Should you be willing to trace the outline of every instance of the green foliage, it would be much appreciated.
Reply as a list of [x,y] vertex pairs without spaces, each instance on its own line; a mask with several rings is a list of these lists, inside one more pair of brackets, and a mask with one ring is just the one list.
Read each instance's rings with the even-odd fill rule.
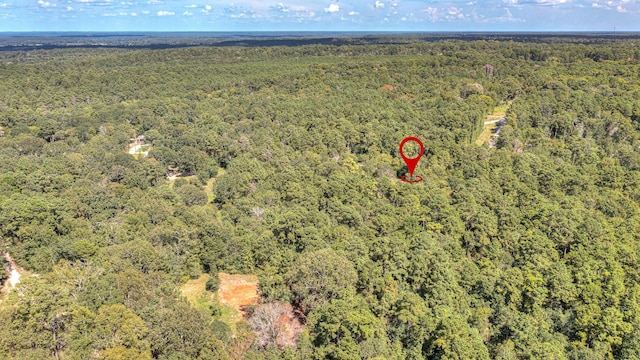
[[93,334],[94,340],[93,342],[103,357],[113,359],[122,359],[126,356],[133,356],[140,359],[150,359],[149,343],[145,338],[149,330],[144,321],[133,313],[122,304],[115,304],[101,307],[98,312],[94,320],[95,326]]
[[4,326],[0,330],[0,348],[4,356],[26,359],[35,356],[47,356],[52,355],[58,356],[64,349],[68,342],[68,330],[72,321],[73,300],[69,292],[63,286],[38,279],[26,279],[19,284],[18,290],[12,292],[0,311]]
[[202,188],[191,184],[187,184],[176,189],[176,193],[180,196],[185,206],[204,205],[207,203],[208,199],[207,195]]
[[213,273],[208,279],[206,283],[206,290],[212,292],[216,292],[218,289],[220,284],[220,280],[219,276],[215,273]]
[[351,262],[331,249],[323,249],[315,251],[304,253],[298,261],[286,275],[287,282],[292,294],[292,299],[295,305],[299,306],[301,310],[307,313],[325,302],[338,297],[341,292],[353,290],[357,280],[357,274]]
[[[638,358],[640,323],[639,257],[640,231],[640,91],[638,39],[600,38],[537,38],[540,43],[487,41],[425,41],[411,36],[385,38],[384,44],[361,44],[364,40],[345,38],[342,46],[316,44],[286,47],[188,47],[152,50],[128,49],[74,49],[0,52],[0,244],[26,272],[0,303],[0,358],[221,359],[229,358],[284,359],[531,359]],[[295,349],[260,345],[248,323],[230,327],[219,319],[219,306],[201,312],[180,299],[179,285],[188,279],[219,271],[257,274],[265,302],[291,302],[306,323]],[[397,179],[407,171],[399,156],[398,145],[406,136],[418,136],[427,149],[415,172],[425,181],[407,185]],[[475,146],[484,117],[496,108],[507,114],[495,148]],[[148,156],[131,156],[126,151],[132,137],[145,133]],[[212,276],[206,290],[217,291],[217,276]],[[171,186],[167,173],[181,174]]]

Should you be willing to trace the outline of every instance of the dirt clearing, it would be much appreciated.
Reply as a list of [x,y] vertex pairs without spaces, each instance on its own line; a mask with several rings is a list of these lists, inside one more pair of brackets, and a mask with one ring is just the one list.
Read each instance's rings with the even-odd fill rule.
[[219,273],[220,281],[220,285],[218,291],[218,298],[220,303],[238,310],[244,317],[244,308],[248,305],[257,304],[260,298],[258,291],[258,278],[254,275],[232,275],[224,273]]

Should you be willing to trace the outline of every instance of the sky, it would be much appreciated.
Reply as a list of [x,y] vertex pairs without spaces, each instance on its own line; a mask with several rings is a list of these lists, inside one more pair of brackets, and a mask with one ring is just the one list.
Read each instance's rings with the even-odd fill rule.
[[388,0],[185,0],[0,0],[0,32],[25,31],[614,31],[640,31],[640,0]]

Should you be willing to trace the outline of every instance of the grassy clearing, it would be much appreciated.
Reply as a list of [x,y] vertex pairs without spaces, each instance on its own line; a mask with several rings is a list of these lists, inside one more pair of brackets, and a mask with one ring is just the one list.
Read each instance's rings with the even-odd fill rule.
[[216,307],[219,308],[221,313],[220,320],[227,324],[235,335],[236,329],[236,323],[242,320],[242,317],[237,310],[233,308],[220,303],[218,299],[218,294],[206,291],[206,283],[210,276],[211,275],[205,273],[196,279],[189,280],[183,285],[180,288],[182,294],[194,308],[200,309],[210,313],[212,307]]
[[253,295],[257,293],[257,277],[253,275],[231,275],[220,273],[221,282],[219,292],[213,293],[206,290],[206,284],[211,275],[203,274],[196,279],[189,280],[183,285],[180,288],[181,293],[190,303],[195,308],[210,312],[212,307],[220,309],[220,320],[227,324],[235,335],[237,322],[244,321],[244,316],[240,309],[242,306],[254,303]]
[[197,175],[191,175],[189,176],[180,176],[172,178],[168,180],[169,184],[169,187],[172,188],[174,187],[174,184],[177,179],[184,179],[190,181],[193,179],[197,178]]
[[205,191],[208,197],[208,200],[210,204],[213,200],[214,200],[215,196],[213,193],[213,185],[217,178],[225,174],[226,173],[225,169],[221,168],[219,168],[216,177],[213,177],[209,179],[206,186],[205,187]]
[[498,126],[498,123],[493,123],[485,125],[482,132],[478,138],[475,143],[480,146],[487,142],[489,142],[491,138]]
[[237,323],[244,320],[243,316],[235,309],[231,307],[227,306],[221,303],[219,306],[221,312],[219,320],[223,322],[229,326],[233,334],[236,335],[237,331]]
[[198,307],[205,302],[214,300],[214,294],[206,291],[206,283],[210,276],[210,275],[205,273],[196,279],[189,280],[180,288],[181,292],[193,306]]
[[498,123],[494,123],[486,124],[492,121],[499,120],[506,116],[506,112],[512,102],[508,102],[507,104],[503,104],[494,108],[493,114],[487,115],[484,119],[485,124],[481,133],[475,143],[480,146],[487,142],[489,142],[492,136],[498,127]]
[[511,104],[511,100],[510,102],[501,105],[494,108],[494,111],[492,115],[497,116],[500,118],[506,116],[506,112]]

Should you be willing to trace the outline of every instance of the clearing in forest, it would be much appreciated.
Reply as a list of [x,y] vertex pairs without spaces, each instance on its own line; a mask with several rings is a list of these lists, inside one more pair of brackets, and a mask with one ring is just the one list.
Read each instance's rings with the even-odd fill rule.
[[140,144],[131,144],[129,147],[128,152],[129,154],[135,156],[133,157],[137,158],[141,156],[143,157],[147,157],[151,146],[150,145]]
[[260,298],[258,292],[258,280],[256,275],[239,275],[241,274],[232,275],[224,273],[218,273],[220,281],[219,288],[217,294],[219,303],[221,304],[221,315],[220,320],[229,325],[233,333],[236,334],[236,324],[245,320],[245,307],[249,305],[257,304]]
[[500,125],[500,120],[506,116],[506,111],[512,102],[496,107],[491,115],[487,115],[484,119],[484,125],[483,130],[478,138],[475,143],[480,146],[489,141]]
[[189,280],[180,288],[181,292],[194,307],[199,308],[207,309],[207,306],[215,301],[215,294],[206,291],[206,283],[210,276],[210,275],[205,273],[201,275],[196,279]]
[[219,303],[221,313],[220,320],[230,326],[231,330],[235,333],[236,325],[239,321],[244,321],[244,310],[247,305],[252,305],[258,303],[259,299],[258,288],[258,278],[254,275],[231,275],[224,273],[219,273],[220,283],[218,293],[211,293],[206,290],[206,284],[211,275],[203,274],[196,279],[189,280],[180,288],[181,292],[194,307],[210,312],[211,307]]
[[4,252],[4,256],[1,256],[2,252],[0,252],[0,263],[3,267],[0,271],[7,271],[8,276],[4,282],[1,287],[0,293],[5,294],[9,292],[9,290],[14,288],[20,281],[21,277],[27,273],[25,270],[18,266],[8,252]]
[[218,291],[218,295],[220,303],[236,309],[240,315],[244,315],[244,307],[258,303],[260,297],[258,291],[258,280],[256,275],[242,275],[238,274],[232,275],[224,273],[219,273],[220,283]]
[[213,192],[213,184],[215,183],[216,179],[225,174],[226,170],[223,168],[219,167],[217,175],[215,177],[211,177],[208,181],[206,186],[205,187],[205,191],[208,197],[208,202],[210,203],[215,199],[215,195]]

